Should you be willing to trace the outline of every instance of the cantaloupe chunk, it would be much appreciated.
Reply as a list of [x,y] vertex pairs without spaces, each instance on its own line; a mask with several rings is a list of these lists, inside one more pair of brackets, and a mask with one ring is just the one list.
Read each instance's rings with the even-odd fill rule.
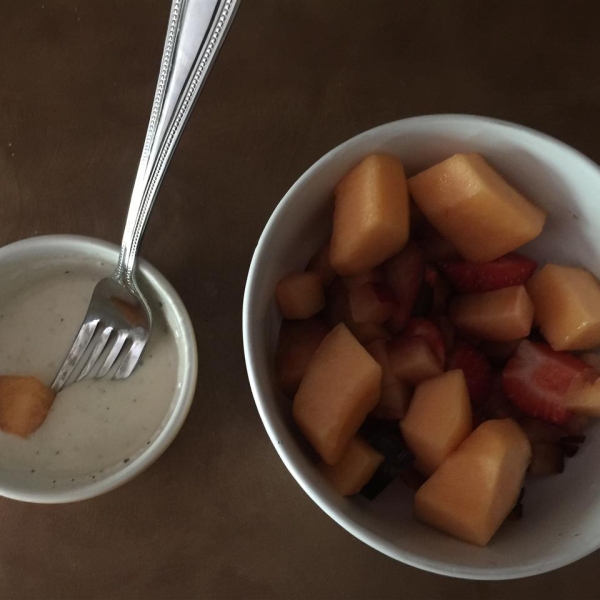
[[478,153],[456,155],[408,179],[409,190],[416,203],[433,226],[453,245],[466,260],[473,262],[487,262],[498,258],[532,240],[541,233],[547,214],[529,201],[505,181]]
[[461,295],[452,300],[449,307],[449,315],[454,325],[464,332],[484,340],[503,342],[514,340],[528,336],[532,325],[534,310],[533,304],[524,286],[513,286],[488,292]]
[[340,181],[335,191],[335,205],[330,257],[331,263],[339,275],[351,275],[367,271],[380,264],[401,250],[407,242],[409,233],[409,200],[404,170],[401,161],[389,155],[375,154],[366,158],[354,168]]
[[583,415],[593,417],[600,417],[600,378],[596,378],[597,372],[593,373],[582,373],[572,384],[567,392],[564,404],[566,408],[579,415]]
[[276,286],[275,291],[275,295],[280,309],[284,318],[289,319],[305,319],[315,315],[325,307],[325,298],[322,279],[318,273],[314,272],[304,272],[302,273],[291,273],[280,280]]
[[385,340],[375,340],[366,347],[369,352],[382,368],[381,396],[379,402],[371,414],[372,416],[383,419],[394,420],[398,420],[403,418],[407,412],[411,396],[411,390],[407,384],[398,380],[394,374],[390,362]]
[[381,367],[360,344],[344,324],[339,324],[326,337],[311,358],[293,402],[293,417],[303,434],[327,464],[336,464],[341,458],[348,443],[357,431],[370,411],[377,405],[380,396],[382,372]]
[[377,267],[368,271],[341,278],[344,285],[349,291],[368,283],[384,283],[384,271],[382,267]]
[[526,435],[512,419],[486,421],[477,428],[418,490],[415,496],[415,514],[421,520],[449,534],[467,542],[481,546],[486,545],[516,504],[531,457],[531,445]]
[[349,291],[349,301],[353,321],[357,323],[383,323],[388,320],[394,311],[396,305],[394,296],[391,291],[385,284],[370,283],[366,283],[362,285],[354,288]]
[[424,337],[419,336],[401,337],[393,339],[388,342],[388,350],[391,367],[394,374],[400,381],[410,385],[414,385],[441,374],[444,368],[438,356]]
[[554,350],[579,350],[590,349],[600,345],[600,283],[590,272],[584,269],[553,264],[547,264],[537,273],[533,275],[527,284],[527,289],[535,307],[535,319],[539,324],[542,333]]
[[36,431],[46,418],[55,398],[56,393],[36,378],[31,376],[0,376],[0,430],[25,438]]
[[275,357],[275,372],[278,385],[283,392],[291,396],[296,392],[305,372],[310,359],[327,334],[330,329],[321,321],[314,317],[309,319],[297,321],[283,321],[280,331],[278,345]]
[[465,378],[462,370],[453,370],[419,384],[415,391],[407,413],[399,425],[405,441],[415,458],[415,467],[426,475],[432,474],[452,452],[465,440],[472,430],[472,412]]
[[383,461],[385,457],[359,437],[355,436],[349,442],[339,462],[333,466],[322,463],[319,468],[331,485],[343,496],[348,496],[356,494],[367,484]]

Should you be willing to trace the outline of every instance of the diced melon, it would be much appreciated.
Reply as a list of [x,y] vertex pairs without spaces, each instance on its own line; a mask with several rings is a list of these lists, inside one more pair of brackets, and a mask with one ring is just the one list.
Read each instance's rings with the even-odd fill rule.
[[541,233],[547,214],[528,200],[504,180],[478,153],[455,155],[409,179],[408,184],[411,195],[428,220],[459,252],[467,260],[473,262],[487,262],[498,258],[532,240]]
[[348,173],[337,186],[335,192],[335,205],[330,257],[331,263],[339,275],[351,275],[367,271],[378,265],[401,250],[408,240],[409,228],[409,201],[404,170],[401,162],[392,156],[381,154],[374,154],[366,158]]
[[526,435],[512,419],[486,421],[477,428],[418,490],[415,496],[415,514],[421,520],[449,534],[467,542],[481,546],[486,545],[516,504],[531,457],[531,445]]
[[329,330],[325,324],[317,318],[311,318],[306,320],[296,321],[283,321],[280,331],[278,345],[275,357],[275,368],[277,383],[282,391],[291,396],[296,392],[305,372],[310,359],[327,334]]
[[411,391],[407,384],[399,381],[393,373],[390,363],[386,343],[382,340],[377,340],[366,346],[369,352],[382,367],[382,373],[381,396],[379,403],[372,412],[371,415],[378,418],[392,420],[397,420],[402,419],[405,415],[409,405],[411,396]]
[[545,338],[554,350],[581,350],[590,349],[600,345],[600,285],[597,279],[588,271],[584,269],[553,264],[547,264],[537,273],[533,275],[527,284],[527,288],[535,308],[535,317]]
[[391,317],[395,307],[395,300],[394,296],[389,288],[383,284],[371,283],[366,283],[349,291],[349,299],[351,312],[353,321],[357,323],[383,323]]
[[376,323],[359,323],[347,322],[347,327],[359,342],[364,346],[365,346],[376,340],[388,340],[392,337],[389,332],[383,325]]
[[344,324],[339,324],[326,337],[311,358],[293,402],[293,417],[303,434],[327,464],[336,464],[341,458],[348,443],[357,431],[370,411],[377,405],[380,396],[382,372],[381,367],[360,344]]
[[383,461],[384,456],[360,438],[356,436],[349,441],[344,453],[338,463],[332,466],[322,462],[319,468],[329,482],[341,495],[346,496],[357,494],[369,481]]
[[20,376],[6,375],[0,377],[0,430],[23,437],[28,436],[39,428],[46,418],[55,398],[56,393],[36,378],[31,376]]
[[399,380],[410,385],[415,385],[425,380],[441,374],[444,369],[439,358],[426,339],[420,336],[402,337],[393,339],[388,342],[388,350],[392,371]]
[[534,311],[533,304],[524,286],[513,286],[493,291],[481,293],[467,294],[456,297],[451,303],[449,309],[449,316],[456,327],[469,334],[484,340],[503,342],[514,340],[528,336],[531,329]]
[[600,417],[600,378],[597,378],[598,372],[586,373],[584,372],[574,381],[567,392],[565,400],[565,407],[577,414],[593,417]]
[[318,273],[321,277],[322,281],[325,286],[330,286],[336,276],[336,274],[330,262],[330,245],[329,243],[320,248],[320,249],[310,260],[305,271],[312,271]]
[[368,283],[384,283],[384,272],[382,267],[377,267],[366,272],[348,276],[346,277],[342,277],[342,281],[345,287],[350,290]]
[[462,370],[453,370],[419,384],[415,391],[407,413],[400,425],[405,442],[415,457],[415,467],[426,475],[432,474],[452,452],[465,440],[472,430],[472,412],[465,378]]
[[319,274],[314,272],[304,272],[302,273],[291,273],[280,280],[276,286],[275,291],[275,295],[282,314],[287,319],[305,319],[315,315],[325,307],[325,299],[323,287],[323,283]]

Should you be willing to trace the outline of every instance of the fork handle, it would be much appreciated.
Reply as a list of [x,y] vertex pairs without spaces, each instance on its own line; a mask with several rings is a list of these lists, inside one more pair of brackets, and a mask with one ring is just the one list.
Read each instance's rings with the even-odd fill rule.
[[141,158],[132,193],[118,262],[114,277],[126,283],[133,284],[139,246],[160,186],[179,139],[231,23],[240,0],[173,0],[170,13],[168,29],[161,62],[160,72]]

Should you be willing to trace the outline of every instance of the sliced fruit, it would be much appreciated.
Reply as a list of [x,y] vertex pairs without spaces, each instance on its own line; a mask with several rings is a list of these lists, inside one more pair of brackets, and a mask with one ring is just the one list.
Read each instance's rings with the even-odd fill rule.
[[438,263],[440,269],[455,290],[462,293],[481,293],[519,285],[524,285],[532,275],[537,267],[537,262],[531,259],[516,253],[509,253],[493,261],[479,264],[456,260],[452,261],[442,261]]
[[470,543],[483,546],[487,544],[517,503],[526,471],[531,457],[531,447],[528,439],[516,423],[510,419],[486,421],[479,426],[415,493],[415,513],[418,518],[448,534]]
[[319,274],[314,272],[304,272],[302,273],[291,273],[280,280],[276,286],[275,291],[275,295],[282,314],[285,319],[306,319],[316,314],[325,307],[325,299],[323,287],[323,283]]
[[503,370],[503,387],[510,401],[529,416],[540,418],[560,425],[566,423],[573,414],[567,405],[567,393],[575,380],[579,381],[595,373],[594,369],[582,361],[567,353],[554,351],[550,346],[525,340],[520,345]]
[[371,416],[383,419],[396,420],[402,419],[405,415],[408,408],[411,396],[411,391],[405,383],[399,381],[393,373],[390,363],[386,343],[382,340],[376,340],[367,346],[367,350],[380,365],[382,369],[381,397],[379,403],[371,413]]
[[401,332],[407,322],[420,291],[424,273],[424,262],[420,249],[410,241],[401,252],[385,263],[384,268],[386,282],[395,296],[397,305],[390,322],[390,326],[394,332]]
[[345,276],[367,271],[380,264],[401,250],[407,242],[409,233],[409,201],[406,180],[402,163],[393,156],[382,154],[374,154],[366,158],[348,173],[336,187],[330,258],[332,265],[339,274]]
[[55,392],[36,378],[29,376],[0,376],[0,430],[22,437],[27,437],[39,428],[46,418],[56,396]]
[[469,343],[460,339],[455,342],[453,350],[449,353],[447,364],[447,369],[459,369],[463,371],[466,380],[470,398],[473,404],[480,404],[486,400],[490,393],[492,381],[492,372],[490,363],[486,356]]
[[406,415],[400,424],[401,432],[408,447],[415,457],[415,467],[426,475],[432,474],[472,431],[472,413],[465,379],[461,370],[454,370],[423,382],[417,386]]
[[313,317],[302,321],[283,321],[280,331],[278,345],[275,357],[275,369],[278,386],[286,394],[293,397],[303,377],[310,359],[329,331],[328,327],[318,318]]
[[486,262],[494,260],[532,240],[541,233],[547,214],[529,201],[505,181],[478,153],[465,154],[457,154],[409,179],[408,184],[411,195],[428,220],[437,230],[455,246],[464,259],[473,262]]
[[329,482],[341,495],[346,496],[357,494],[372,477],[384,459],[384,455],[373,448],[359,437],[355,436],[349,442],[339,462],[333,466],[322,463],[319,468],[321,472]]
[[554,350],[586,350],[600,345],[600,283],[589,271],[579,268],[548,264],[532,277],[527,286],[535,308],[535,317],[540,326],[541,332]]
[[330,252],[330,244],[328,243],[321,248],[309,261],[305,271],[314,271],[319,274],[325,287],[328,287],[332,283],[336,276],[336,274],[331,264],[329,256]]
[[543,443],[532,443],[532,456],[528,471],[530,475],[542,476],[562,473],[564,470],[564,456],[563,452],[559,446],[555,444]]
[[348,443],[357,431],[367,415],[378,403],[380,394],[382,373],[381,367],[360,344],[344,324],[340,324],[329,333],[311,358],[293,402],[293,416],[303,434],[327,464],[333,465],[339,461]]
[[342,277],[342,281],[347,289],[350,290],[368,283],[384,283],[384,273],[382,267],[377,267],[366,272],[344,277]]
[[429,344],[438,357],[441,364],[445,364],[445,346],[443,337],[441,331],[433,321],[429,319],[416,317],[410,319],[407,324],[404,332],[404,336],[409,337],[420,336],[426,339]]
[[451,301],[449,308],[449,315],[454,325],[459,329],[469,334],[484,340],[503,342],[523,338],[530,334],[534,309],[531,301],[524,286],[515,286],[489,292],[462,295],[455,298]]
[[455,329],[450,319],[445,315],[434,316],[434,321],[437,325],[442,335],[446,352],[449,352],[453,349],[455,341]]
[[391,368],[395,376],[401,381],[411,386],[441,374],[444,367],[426,339],[420,336],[408,337],[403,336],[388,341],[388,351]]
[[600,379],[597,371],[593,368],[593,374],[589,372],[585,372],[580,376],[574,379],[566,394],[565,401],[566,408],[576,414],[592,417],[600,417]]
[[353,319],[350,304],[350,297],[349,292],[343,283],[340,279],[336,279],[330,289],[327,298],[327,307],[326,312],[327,320],[332,327],[342,322],[348,327],[351,332],[358,340],[361,344],[366,345],[375,340],[381,339],[386,340],[391,339],[391,334],[383,325],[376,323],[356,323]]
[[349,290],[349,300],[352,318],[355,323],[383,323],[389,319],[393,312],[395,307],[395,299],[390,289],[385,284],[371,283],[366,283]]
[[600,371],[600,354],[593,352],[585,352],[578,356],[582,361]]

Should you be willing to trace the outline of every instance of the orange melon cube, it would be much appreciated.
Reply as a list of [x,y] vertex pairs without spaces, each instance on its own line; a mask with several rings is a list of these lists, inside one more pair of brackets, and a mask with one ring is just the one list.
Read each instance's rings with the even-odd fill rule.
[[296,321],[283,321],[280,331],[278,345],[275,357],[275,372],[278,385],[285,394],[292,396],[297,390],[312,356],[327,334],[329,330],[325,324],[315,317],[306,320]]
[[39,428],[46,418],[56,396],[55,392],[36,378],[29,376],[0,376],[0,430],[23,437],[28,436]]
[[472,412],[465,377],[462,370],[453,370],[423,382],[417,386],[407,413],[399,425],[405,441],[415,458],[415,467],[425,475],[431,475],[454,450],[465,440],[472,430]]
[[379,400],[381,388],[382,368],[361,345],[344,324],[339,324],[325,338],[310,360],[306,372],[293,401],[293,417],[301,431],[326,464],[334,465],[340,460],[350,440],[356,433],[370,411],[374,409]]
[[382,267],[377,267],[369,271],[341,278],[344,285],[349,291],[368,283],[384,283],[384,272]]
[[414,385],[441,374],[443,370],[443,366],[438,356],[424,337],[420,336],[402,337],[393,339],[388,342],[388,350],[391,367],[394,374],[400,381],[410,385]]
[[584,373],[574,381],[567,392],[565,400],[565,407],[577,414],[592,417],[600,417],[600,378],[597,378],[598,372],[593,372],[589,374]]
[[503,179],[478,153],[457,154],[410,178],[408,184],[411,195],[428,220],[458,251],[468,262],[486,262],[494,260],[532,240],[541,233],[547,214],[528,200]]
[[401,250],[407,242],[409,233],[409,201],[405,174],[401,161],[389,155],[375,154],[369,156],[356,166],[340,181],[335,190],[335,205],[330,256],[331,263],[338,273],[345,276],[367,271],[380,264]]
[[385,340],[375,340],[366,347],[369,352],[382,368],[382,373],[381,396],[379,402],[375,408],[371,413],[372,416],[383,419],[392,420],[397,420],[402,419],[405,415],[409,405],[411,396],[411,390],[406,384],[398,380],[394,374],[390,362]]
[[385,284],[366,283],[349,290],[349,298],[352,320],[357,323],[383,323],[389,319],[393,313],[396,305],[395,298],[390,289]]
[[527,287],[535,308],[535,316],[542,333],[554,350],[581,350],[590,349],[600,345],[600,283],[589,271],[580,268],[548,264],[528,280]]
[[485,421],[456,449],[427,481],[420,487],[415,496],[415,514],[422,521],[464,541],[481,546],[487,544],[516,504],[521,490],[526,471],[531,459],[531,445],[526,435],[512,419]]
[[337,464],[329,465],[322,463],[319,467],[321,472],[333,487],[343,496],[350,496],[358,493],[367,484],[383,461],[385,457],[362,439],[357,436],[350,440],[343,455]]
[[325,298],[322,281],[320,275],[314,272],[304,272],[302,273],[291,273],[280,280],[276,286],[275,290],[275,294],[279,307],[284,318],[289,319],[306,319],[316,314],[325,307]]
[[484,340],[499,342],[507,342],[528,336],[531,330],[534,311],[534,306],[524,286],[514,286],[488,292],[461,295],[455,298],[449,306],[449,315],[452,322],[456,327],[464,332]]

